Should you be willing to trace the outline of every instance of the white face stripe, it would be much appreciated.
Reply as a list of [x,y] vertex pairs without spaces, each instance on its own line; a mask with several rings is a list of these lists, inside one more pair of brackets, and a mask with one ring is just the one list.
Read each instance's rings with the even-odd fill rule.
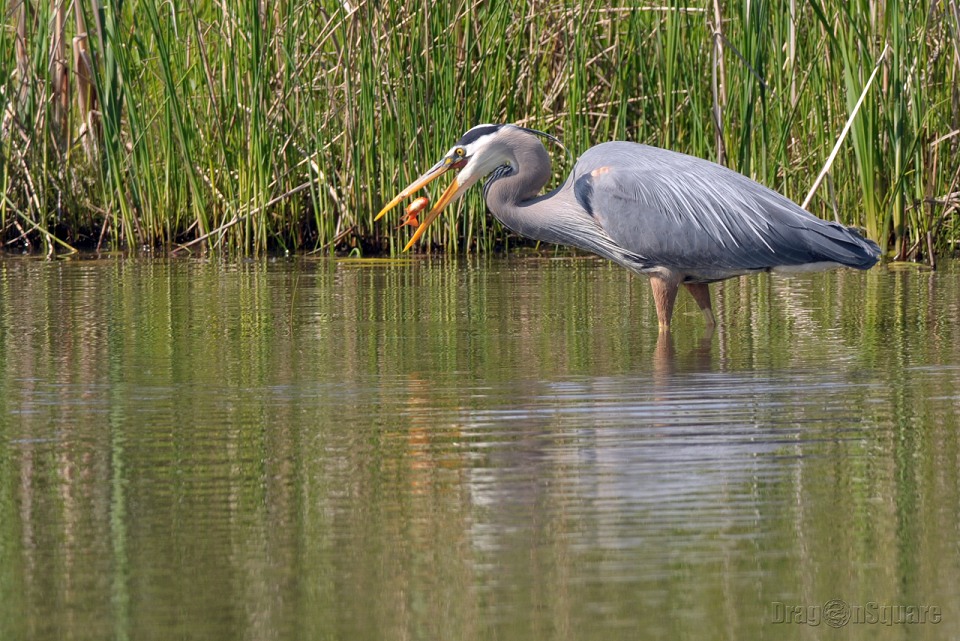
[[481,149],[504,127],[500,125],[483,124],[474,127],[461,136],[453,148],[462,147],[472,154]]
[[464,147],[468,158],[477,155],[482,150],[490,144],[494,137],[494,135],[484,135]]
[[465,148],[465,156],[468,161],[466,165],[459,174],[459,180],[464,184],[471,184],[482,178],[500,166],[510,161],[511,157],[507,155],[507,149],[501,146],[498,148],[496,144],[497,132],[481,136],[466,145],[459,145]]

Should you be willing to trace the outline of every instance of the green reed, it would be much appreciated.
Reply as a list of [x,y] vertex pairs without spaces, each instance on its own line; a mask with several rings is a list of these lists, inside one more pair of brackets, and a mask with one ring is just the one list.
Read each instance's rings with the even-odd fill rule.
[[[552,132],[577,156],[592,144],[615,138],[651,143],[722,162],[800,201],[814,182],[879,59],[882,68],[810,209],[817,215],[864,227],[895,258],[922,259],[955,249],[960,233],[960,89],[960,8],[957,0],[920,0],[893,6],[877,1],[772,0],[639,3],[610,0],[418,3],[305,2],[301,0],[200,2],[141,0],[79,0],[75,3],[33,1],[12,10],[0,35],[0,106],[4,115],[0,151],[0,220],[4,249],[60,252],[79,247],[156,248],[250,255],[272,250],[398,252],[411,229],[396,230],[397,215],[373,223],[382,204],[440,156],[465,129],[482,122],[517,122]],[[478,189],[436,222],[421,247],[449,251],[491,251],[517,242],[485,213]],[[572,165],[562,151],[552,150],[557,185]]]

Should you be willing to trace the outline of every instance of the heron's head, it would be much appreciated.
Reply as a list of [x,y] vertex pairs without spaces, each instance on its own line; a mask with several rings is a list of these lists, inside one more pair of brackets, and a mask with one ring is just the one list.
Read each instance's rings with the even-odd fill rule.
[[403,200],[451,170],[455,172],[454,180],[434,203],[432,208],[423,220],[403,250],[407,251],[422,236],[428,226],[437,218],[444,208],[461,197],[466,190],[482,178],[501,166],[509,166],[516,162],[511,142],[518,136],[539,135],[549,138],[560,144],[553,136],[514,125],[501,125],[483,124],[472,128],[459,139],[440,161],[406,187],[377,214],[375,221],[379,219]]

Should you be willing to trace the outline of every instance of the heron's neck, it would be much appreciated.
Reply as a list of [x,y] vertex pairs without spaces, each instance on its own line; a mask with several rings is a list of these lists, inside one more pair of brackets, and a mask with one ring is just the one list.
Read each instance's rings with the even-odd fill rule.
[[570,244],[570,240],[557,233],[556,228],[548,224],[556,204],[550,198],[554,191],[542,196],[523,199],[516,198],[515,193],[507,194],[500,198],[501,194],[495,193],[502,190],[506,191],[510,186],[501,184],[507,179],[500,179],[493,184],[488,193],[487,204],[493,216],[510,229],[524,237],[539,241],[560,244]]
[[611,259],[628,268],[639,272],[646,268],[645,260],[617,245],[577,201],[569,181],[549,193],[537,196],[550,177],[550,158],[538,141],[534,140],[537,149],[527,145],[523,153],[516,153],[516,164],[496,171],[485,187],[486,202],[493,215],[510,229],[525,237],[539,241],[575,247]]
[[550,204],[545,201],[547,196],[537,196],[550,179],[551,164],[549,156],[538,140],[532,137],[514,150],[514,160],[511,166],[497,169],[485,187],[485,198],[491,213],[507,227],[526,237],[547,242],[565,242],[554,235],[548,225]]

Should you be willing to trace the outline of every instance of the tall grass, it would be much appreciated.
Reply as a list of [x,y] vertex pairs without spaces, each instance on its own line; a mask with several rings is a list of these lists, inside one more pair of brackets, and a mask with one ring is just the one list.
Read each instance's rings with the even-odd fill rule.
[[[215,250],[246,255],[273,250],[397,252],[410,232],[372,219],[383,203],[433,161],[466,129],[481,122],[519,122],[557,134],[575,154],[614,137],[651,143],[722,162],[800,201],[817,176],[883,50],[890,48],[811,211],[864,228],[898,259],[920,259],[955,250],[960,234],[960,0],[919,0],[894,6],[877,0],[720,3],[715,0],[639,4],[625,0],[381,2],[83,0],[13,3],[0,37],[0,105],[4,117],[0,142],[0,236],[4,249],[61,252],[77,247]],[[486,251],[515,242],[486,216],[477,189],[429,231],[426,246],[453,251]],[[554,171],[559,182],[571,161],[557,152]]]

